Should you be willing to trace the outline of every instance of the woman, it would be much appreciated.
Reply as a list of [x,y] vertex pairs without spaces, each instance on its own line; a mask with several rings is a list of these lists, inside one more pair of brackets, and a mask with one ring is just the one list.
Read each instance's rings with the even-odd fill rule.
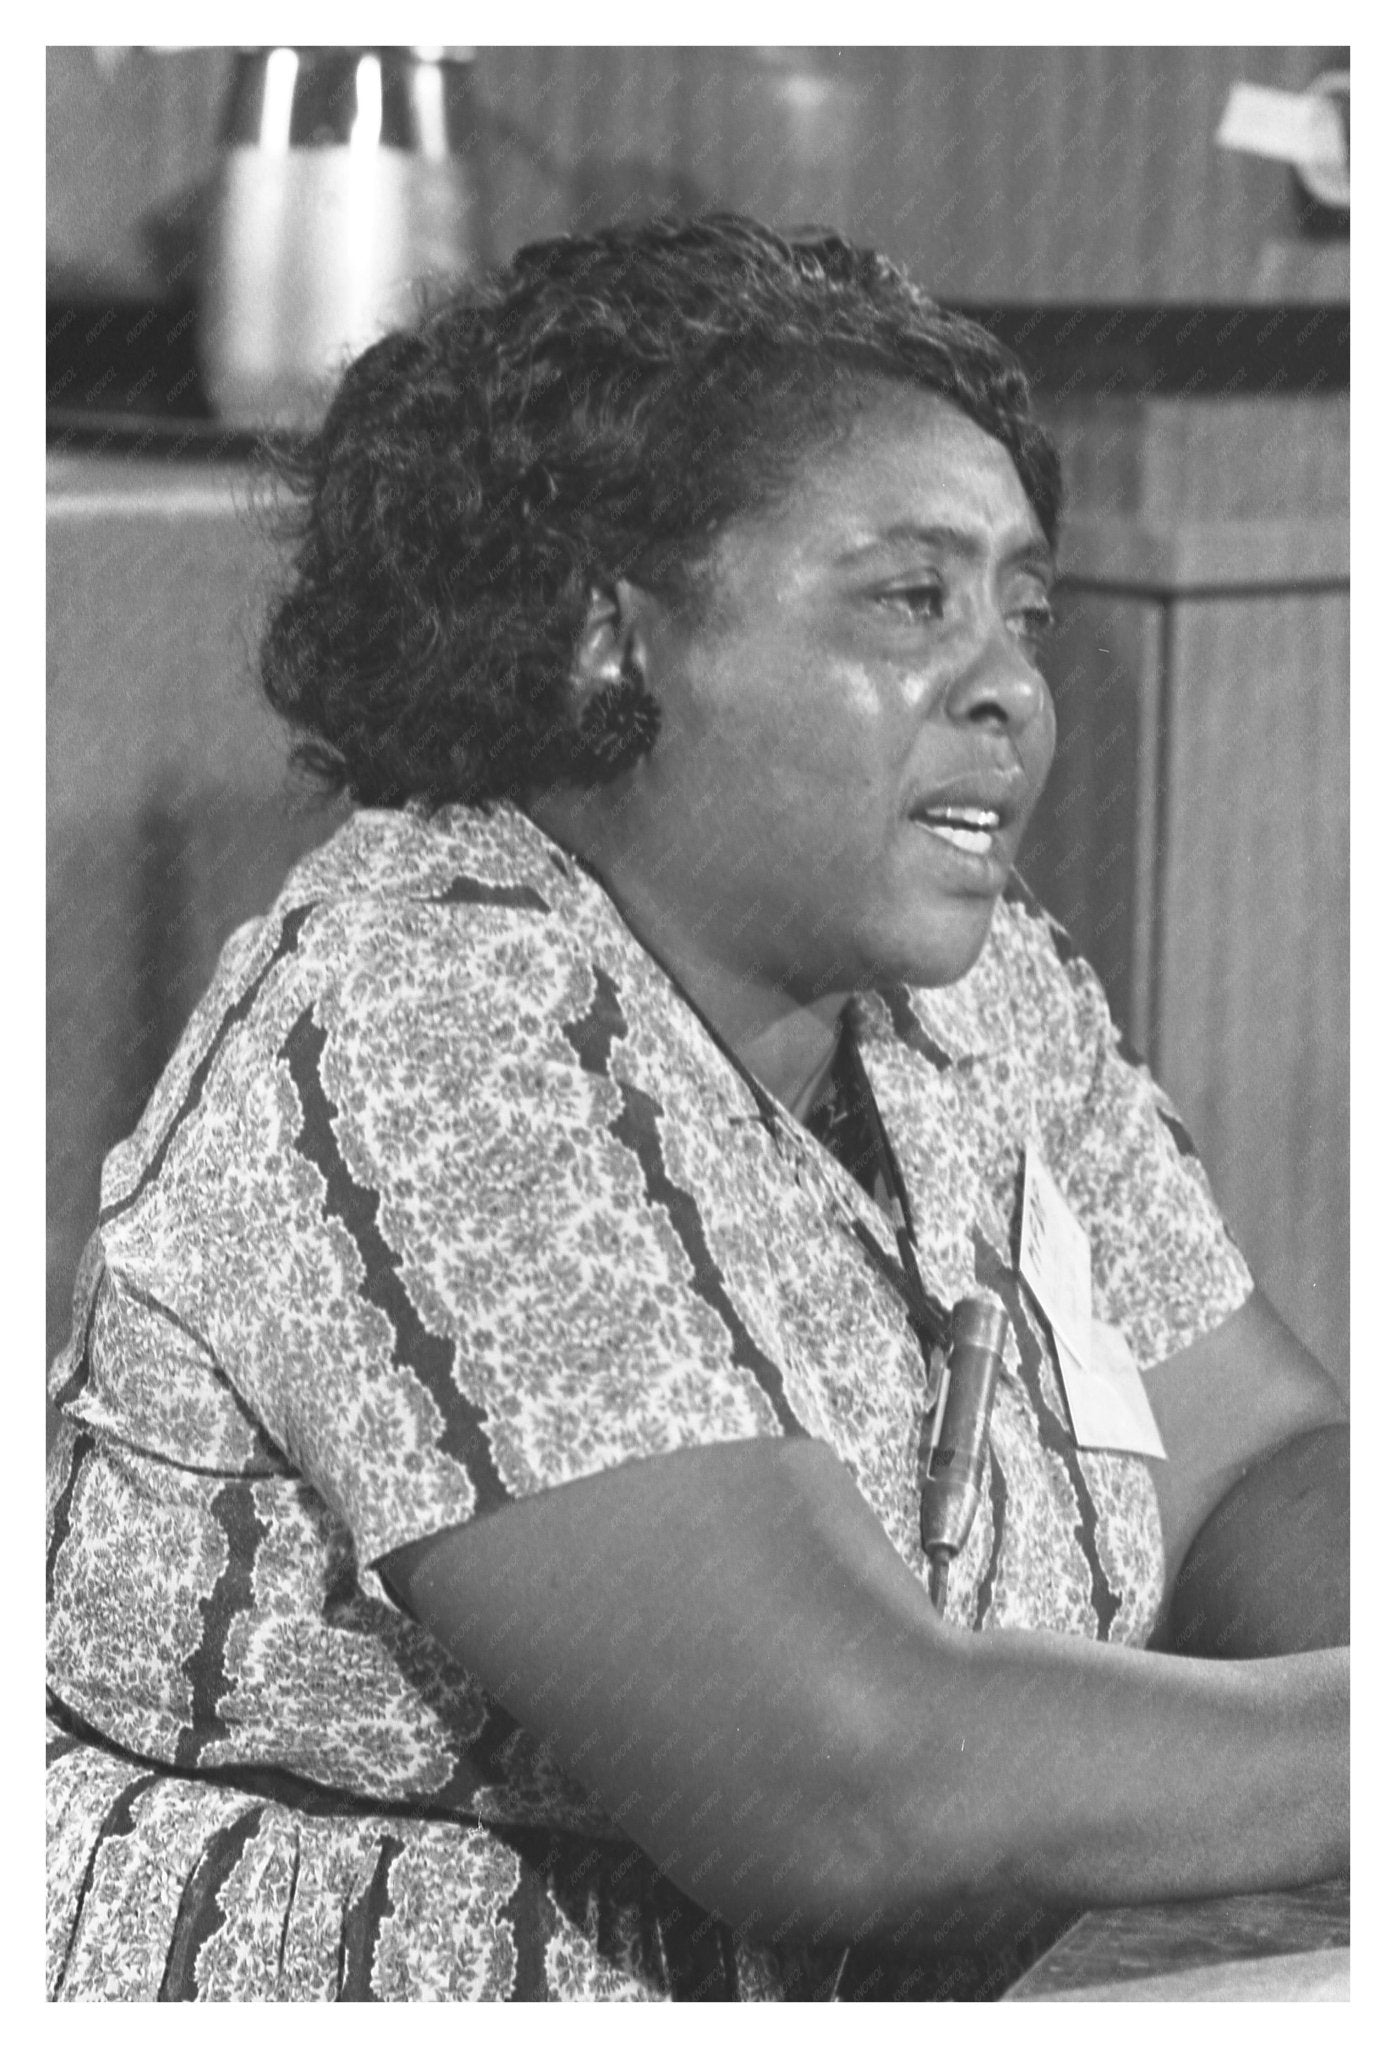
[[[1346,1869],[1346,1455],[1332,1386],[1257,1296],[1179,1127],[1148,1075],[1121,1057],[1098,983],[1011,872],[1053,751],[1052,706],[1039,669],[1059,511],[1058,467],[1011,360],[874,255],[725,217],[543,244],[353,365],[304,464],[300,550],[263,655],[268,694],[360,809],[227,952],[134,1138],[113,1153],[54,1394],[64,1425],[51,1473],[51,1996],[412,1998],[931,1996],[1002,1985],[993,1958],[1076,1906],[1292,1884]],[[1076,1443],[1050,1325],[1019,1269],[1024,1172],[1037,1174],[1088,1234],[1092,1314],[1141,1364],[1168,1461]],[[983,1494],[936,1613],[917,1518],[949,1307],[967,1294],[999,1301],[1008,1323]]]

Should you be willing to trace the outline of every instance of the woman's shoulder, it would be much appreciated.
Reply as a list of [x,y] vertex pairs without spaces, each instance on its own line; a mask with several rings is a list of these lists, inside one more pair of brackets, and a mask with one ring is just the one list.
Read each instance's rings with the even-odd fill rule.
[[392,907],[418,904],[457,908],[510,909],[544,915],[560,905],[574,885],[574,864],[515,807],[502,803],[487,811],[452,805],[432,810],[415,803],[399,809],[359,808],[290,871],[273,911],[280,913],[303,906],[350,911],[366,915],[392,915]]
[[202,1108],[259,1102],[290,1060],[326,1046],[338,1060],[372,1065],[393,1053],[405,1060],[474,1061],[523,1056],[552,1040],[554,1014],[584,1006],[590,995],[590,927],[597,919],[582,879],[547,838],[518,813],[361,810],[295,866],[269,910],[230,935],[210,982],[158,1080],[137,1131],[109,1156],[103,1186],[108,1203],[142,1178],[171,1130],[189,1126]]
[[985,999],[1013,1018],[1016,1035],[1035,1037],[1047,1046],[1059,1045],[1063,1037],[1115,1040],[1117,1032],[1106,991],[1094,967],[1063,924],[1015,873],[996,908],[986,947],[977,968]]
[[263,943],[291,929],[301,982],[318,999],[341,997],[346,1007],[469,999],[518,1008],[559,974],[567,975],[588,949],[588,887],[573,863],[515,807],[500,804],[488,813],[451,805],[432,811],[414,804],[403,809],[359,809],[293,869],[260,927]]

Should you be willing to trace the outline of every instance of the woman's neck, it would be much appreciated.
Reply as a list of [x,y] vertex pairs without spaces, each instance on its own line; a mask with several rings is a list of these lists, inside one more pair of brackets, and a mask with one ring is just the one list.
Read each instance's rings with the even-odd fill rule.
[[622,900],[611,893],[632,931],[661,964],[720,1039],[752,1075],[801,1122],[822,1089],[837,1052],[848,994],[836,992],[804,1003],[786,991],[715,957],[691,934],[662,919],[647,917],[645,904]]
[[633,933],[662,966],[721,1041],[746,1069],[799,1120],[803,1120],[826,1080],[838,1048],[848,990],[803,998],[743,960],[729,960],[711,941],[717,918],[704,930],[695,929],[691,920],[675,913],[654,890],[644,864],[606,857],[613,850],[576,828],[569,814],[551,815],[541,807],[533,813],[534,821],[583,862],[606,890]]
[[693,1004],[752,1075],[799,1121],[803,1121],[823,1088],[837,1053],[847,996],[826,997],[804,1006],[775,991],[759,991],[747,977],[728,975],[699,958],[677,961],[658,955]]

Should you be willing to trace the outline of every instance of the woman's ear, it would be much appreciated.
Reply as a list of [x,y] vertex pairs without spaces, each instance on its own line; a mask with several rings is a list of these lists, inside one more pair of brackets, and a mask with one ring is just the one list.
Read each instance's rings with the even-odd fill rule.
[[572,673],[574,686],[584,701],[598,690],[608,688],[627,678],[645,681],[647,665],[645,619],[647,594],[622,578],[613,584],[592,586],[587,612],[574,654]]
[[653,749],[661,724],[661,708],[647,686],[648,657],[645,619],[653,599],[638,587],[621,581],[609,587],[594,587],[575,653],[571,681],[576,725],[572,740],[575,765],[588,783],[608,783],[634,766]]

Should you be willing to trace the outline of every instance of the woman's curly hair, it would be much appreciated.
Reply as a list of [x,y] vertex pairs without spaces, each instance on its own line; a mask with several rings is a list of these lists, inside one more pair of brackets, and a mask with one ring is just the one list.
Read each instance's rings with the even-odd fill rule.
[[1060,521],[1060,470],[1054,445],[1029,412],[1027,384],[1013,357],[975,323],[942,310],[885,258],[828,232],[792,241],[740,216],[715,214],[685,223],[653,222],[531,244],[482,284],[473,284],[367,350],[347,370],[320,430],[289,461],[296,541],[288,587],[271,610],[260,658],[265,695],[297,732],[299,761],[360,803],[395,807],[414,797],[483,805],[591,772],[576,748],[568,676],[592,591],[624,577],[699,609],[713,539],[731,519],[778,499],[810,448],[833,437],[881,379],[906,381],[947,398],[1006,448],[1050,544]]

